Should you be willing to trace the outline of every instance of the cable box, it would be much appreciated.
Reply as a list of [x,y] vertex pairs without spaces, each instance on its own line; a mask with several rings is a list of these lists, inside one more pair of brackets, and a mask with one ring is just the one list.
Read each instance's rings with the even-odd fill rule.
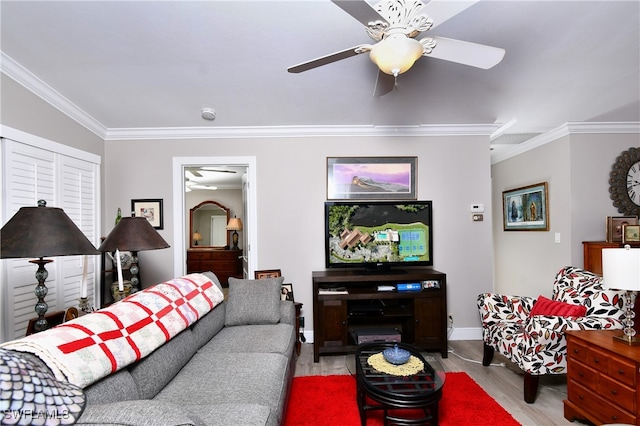
[[352,331],[353,340],[359,344],[373,342],[401,342],[401,334],[397,329],[391,328],[365,328],[361,329],[356,329]]

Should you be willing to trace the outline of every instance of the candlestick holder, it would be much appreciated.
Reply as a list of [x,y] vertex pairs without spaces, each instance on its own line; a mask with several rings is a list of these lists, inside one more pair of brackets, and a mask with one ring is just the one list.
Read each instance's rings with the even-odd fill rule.
[[111,292],[114,302],[118,302],[131,294],[132,290],[132,285],[130,281],[126,280],[123,283],[123,290],[121,291],[119,290],[119,286],[118,282],[114,282],[111,287]]
[[87,313],[89,313],[93,311],[93,307],[89,305],[88,298],[86,297],[81,297],[79,300],[79,304],[78,306],[81,311]]

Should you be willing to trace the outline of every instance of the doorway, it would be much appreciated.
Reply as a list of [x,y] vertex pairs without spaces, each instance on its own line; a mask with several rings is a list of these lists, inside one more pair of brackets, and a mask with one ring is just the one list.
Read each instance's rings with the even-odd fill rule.
[[243,253],[243,266],[245,277],[251,277],[257,263],[257,224],[256,161],[256,157],[173,157],[173,189],[174,239],[174,276],[183,276],[186,272],[186,251],[189,245],[186,236],[189,229],[188,225],[187,208],[185,202],[185,189],[186,185],[185,172],[186,168],[203,166],[212,167],[238,166],[246,167],[246,178],[247,184],[243,186],[243,207],[244,217],[243,236],[246,240]]

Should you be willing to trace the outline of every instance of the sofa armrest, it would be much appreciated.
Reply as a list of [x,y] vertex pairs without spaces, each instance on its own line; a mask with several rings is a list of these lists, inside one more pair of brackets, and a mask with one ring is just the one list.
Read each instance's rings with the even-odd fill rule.
[[504,321],[514,322],[521,321],[526,321],[536,299],[528,296],[508,296],[496,293],[483,293],[478,296],[477,303],[483,326],[493,324],[497,322]]
[[296,322],[296,315],[294,303],[290,300],[280,301],[280,309],[281,313],[280,322],[281,323],[289,324],[295,326]]

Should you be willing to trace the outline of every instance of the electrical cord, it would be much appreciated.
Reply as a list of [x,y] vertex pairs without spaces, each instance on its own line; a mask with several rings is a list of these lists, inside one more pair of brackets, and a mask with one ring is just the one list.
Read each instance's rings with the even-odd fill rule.
[[[449,348],[448,353],[452,354],[465,361],[479,364],[483,364],[480,361],[467,358],[463,357],[455,352],[453,349]],[[490,366],[506,367],[506,363],[502,362],[503,363],[491,363]]]

